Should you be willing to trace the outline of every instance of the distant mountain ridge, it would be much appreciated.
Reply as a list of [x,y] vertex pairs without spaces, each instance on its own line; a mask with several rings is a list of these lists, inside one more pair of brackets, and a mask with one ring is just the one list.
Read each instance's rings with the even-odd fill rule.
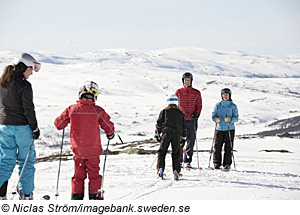
[[[166,70],[178,70],[194,72],[198,74],[220,76],[238,77],[259,78],[300,78],[300,55],[284,56],[267,56],[249,55],[243,52],[210,50],[192,47],[182,47],[147,51],[132,50],[122,49],[113,49],[97,50],[83,54],[65,55],[57,55],[37,53],[33,53],[40,62],[52,64],[72,64],[82,62],[80,61],[98,63],[104,65],[108,65],[112,63],[127,64],[132,67],[143,67]],[[0,51],[0,63],[8,63],[12,61],[14,55],[18,53],[17,51]]]

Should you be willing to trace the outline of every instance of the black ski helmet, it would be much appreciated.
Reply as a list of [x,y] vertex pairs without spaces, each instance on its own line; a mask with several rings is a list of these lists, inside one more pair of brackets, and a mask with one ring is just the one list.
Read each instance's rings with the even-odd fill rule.
[[231,100],[232,91],[228,88],[223,88],[221,91],[221,97],[223,101],[223,99],[222,94],[227,93],[225,94],[229,94],[229,99],[231,102],[232,98]]
[[184,79],[186,78],[190,78],[191,80],[191,85],[193,80],[193,75],[191,73],[187,72],[183,74],[182,77],[182,82],[184,85]]

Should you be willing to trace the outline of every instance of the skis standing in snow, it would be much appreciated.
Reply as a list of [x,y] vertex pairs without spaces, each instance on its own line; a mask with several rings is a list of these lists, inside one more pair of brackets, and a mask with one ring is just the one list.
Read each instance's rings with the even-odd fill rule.
[[79,94],[79,99],[76,104],[70,106],[58,117],[56,119],[54,123],[58,130],[64,129],[71,122],[70,135],[70,143],[74,154],[75,170],[74,176],[72,178],[72,200],[82,200],[84,197],[84,182],[88,174],[89,182],[89,200],[102,200],[101,187],[102,176],[98,173],[100,169],[99,165],[100,161],[100,156],[103,151],[100,138],[100,131],[99,124],[107,135],[108,139],[114,139],[114,125],[110,120],[110,116],[106,113],[104,109],[99,106],[95,105],[99,90],[98,85],[94,82],[90,81],[86,81],[80,89]]
[[[222,101],[216,104],[212,113],[212,120],[217,124],[215,137],[214,148],[213,161],[215,169],[220,169],[223,164],[223,169],[225,171],[229,170],[232,163],[233,151],[233,144],[235,132],[235,127],[234,123],[238,121],[239,113],[238,115],[238,110],[237,106],[233,102],[231,98],[232,94],[231,90],[227,88],[223,88],[221,92]],[[223,163],[222,165],[222,155],[221,153],[224,142],[225,144],[225,151],[224,156]]]
[[6,67],[0,79],[0,157],[0,199],[6,199],[7,187],[8,181],[12,173],[17,159],[19,163],[19,173],[20,177],[16,189],[19,193],[21,199],[33,199],[34,181],[35,164],[36,156],[33,140],[38,138],[40,134],[37,123],[34,105],[33,102],[33,94],[31,85],[27,80],[32,73],[33,70],[37,72],[40,70],[41,65],[30,55],[26,53],[22,53],[15,58],[13,64]]
[[159,117],[157,121],[156,128],[156,133],[155,137],[160,144],[160,149],[159,147],[158,155],[157,168],[159,177],[163,178],[164,174],[165,164],[165,158],[168,148],[171,142],[172,150],[172,164],[174,176],[174,179],[177,180],[179,179],[179,174],[181,169],[180,164],[180,146],[184,146],[185,141],[186,137],[186,127],[184,117],[184,115],[178,106],[178,99],[175,95],[171,95],[167,100],[167,107],[160,112]]
[[188,168],[191,168],[191,164],[192,160],[194,144],[195,144],[196,135],[198,124],[198,119],[201,113],[202,107],[202,100],[200,91],[192,87],[193,75],[187,72],[183,74],[182,78],[182,82],[185,87],[178,89],[175,93],[179,100],[179,106],[184,114],[186,124],[187,128],[187,140],[186,149],[188,156],[183,152],[183,147],[181,147],[180,154],[180,162],[182,163],[184,162]]

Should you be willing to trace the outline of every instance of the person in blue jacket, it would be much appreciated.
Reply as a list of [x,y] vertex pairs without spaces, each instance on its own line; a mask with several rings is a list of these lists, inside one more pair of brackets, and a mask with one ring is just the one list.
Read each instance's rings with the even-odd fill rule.
[[[238,121],[238,117],[239,117],[237,105],[233,103],[231,97],[232,93],[229,88],[225,88],[221,90],[221,96],[222,100],[216,104],[212,113],[212,120],[216,123],[216,127],[214,145],[214,149],[213,160],[215,169],[220,169],[223,164],[223,169],[229,170],[232,162],[232,154],[233,144],[235,132],[235,127],[234,123]],[[222,165],[222,161],[222,156],[221,152],[224,142],[225,144],[224,151],[225,151]],[[230,131],[230,136],[228,135]]]

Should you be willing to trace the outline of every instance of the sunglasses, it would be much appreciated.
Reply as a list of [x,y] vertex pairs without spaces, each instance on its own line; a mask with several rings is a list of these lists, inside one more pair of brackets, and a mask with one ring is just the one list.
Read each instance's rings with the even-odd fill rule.
[[80,91],[81,93],[85,92],[83,93],[89,93],[95,96],[96,98],[98,96],[98,92],[95,88],[91,88],[89,91],[88,89],[84,87],[84,89],[83,87]]
[[188,78],[192,79],[193,78],[192,74],[185,74],[181,77],[184,78]]
[[221,93],[222,94],[231,94],[231,91],[227,89],[223,89]]

